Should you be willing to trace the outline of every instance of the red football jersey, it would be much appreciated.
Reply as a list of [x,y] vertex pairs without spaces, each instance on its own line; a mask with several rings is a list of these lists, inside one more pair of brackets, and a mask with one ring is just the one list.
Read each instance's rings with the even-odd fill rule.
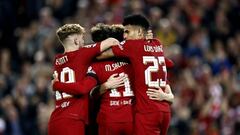
[[124,83],[124,86],[118,87],[119,88],[109,90],[101,96],[101,98],[100,109],[97,118],[97,122],[99,123],[112,122],[132,122],[133,120],[133,116],[132,106],[133,98],[134,94],[130,85],[130,79],[132,79],[130,75],[131,71],[131,67],[130,66],[126,61],[118,60],[105,60],[107,61],[96,62],[89,67],[89,71],[87,72],[95,73],[97,77],[100,84],[106,82],[109,77],[114,74],[122,75],[127,74],[128,76]]
[[[72,83],[84,81],[88,67],[89,67],[93,58],[100,54],[100,44],[95,44],[93,45],[81,48],[79,50],[62,54],[56,56],[54,65],[54,69],[58,74],[58,78],[60,82],[68,83]],[[68,93],[75,93],[70,91],[61,92],[56,90],[56,107],[54,111],[51,116],[50,121],[53,121],[60,118],[67,118],[80,119],[87,123],[88,121],[88,94],[85,94],[71,95]],[[92,81],[88,81],[89,92],[97,83],[96,79],[91,79],[93,80]]]
[[151,42],[144,40],[131,40],[123,41],[120,46],[116,46],[112,47],[113,52],[115,56],[122,57],[126,57],[129,59],[134,71],[134,85],[133,83],[136,102],[136,111],[142,113],[144,113],[158,111],[170,112],[170,106],[168,102],[166,101],[161,101],[161,102],[149,99],[149,98],[146,93],[147,89],[150,88],[156,88],[160,87],[164,89],[167,83],[167,71],[165,61],[162,44],[158,41],[159,40],[154,39],[150,41]]

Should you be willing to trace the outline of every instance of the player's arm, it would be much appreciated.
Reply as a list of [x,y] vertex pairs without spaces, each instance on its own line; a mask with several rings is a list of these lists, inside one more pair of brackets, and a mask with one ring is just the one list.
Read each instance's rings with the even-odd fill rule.
[[114,74],[110,76],[107,81],[97,87],[95,87],[92,91],[91,89],[90,96],[95,97],[99,97],[109,90],[112,89],[120,87],[124,85],[124,81],[126,78],[126,76],[118,76],[118,74]]
[[164,57],[165,59],[166,66],[167,68],[171,68],[174,67],[174,63],[171,59]]
[[110,58],[114,56],[115,56],[112,49],[113,48],[109,48],[113,46],[119,45],[119,41],[114,38],[108,38],[104,40],[101,42],[101,51],[102,53],[96,57],[98,60]]
[[68,93],[66,94],[77,95],[85,94],[89,93],[89,91],[97,85],[97,81],[94,77],[88,76],[84,78],[81,82],[67,83],[63,83],[58,80],[58,78],[57,74],[54,74],[54,79],[52,81],[52,86],[54,91],[58,91]]
[[131,52],[133,46],[129,44],[134,44],[132,43],[133,41],[130,43],[128,42],[130,41],[124,41],[119,44],[121,45],[117,45],[113,46],[109,49],[103,52],[101,52],[103,53],[96,58],[99,59],[104,59],[109,58],[114,56],[119,57],[129,58],[132,53],[133,55],[132,50]]
[[174,96],[171,90],[171,89],[170,85],[166,85],[165,90],[165,92],[163,92],[163,91],[161,88],[157,89],[153,89],[151,88],[150,90],[150,88],[146,91],[148,92],[146,92],[150,99],[154,100],[161,101],[165,100],[171,103],[173,102],[174,98]]
[[119,45],[119,41],[117,39],[113,38],[108,38],[104,40],[103,40],[100,45],[100,52],[103,52],[113,46]]
[[100,55],[96,57],[98,60],[105,59],[109,58],[114,57],[114,54],[111,48],[109,49],[108,49],[100,54]]

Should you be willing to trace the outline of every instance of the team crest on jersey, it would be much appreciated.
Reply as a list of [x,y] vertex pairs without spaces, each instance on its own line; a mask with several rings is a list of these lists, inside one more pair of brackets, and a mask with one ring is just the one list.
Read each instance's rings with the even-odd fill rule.
[[120,45],[124,45],[126,41],[125,40],[121,42],[120,41]]
[[90,65],[88,68],[88,69],[87,73],[90,74],[88,73],[96,74],[96,73]]
[[82,46],[85,48],[92,48],[96,46],[96,42],[95,44],[87,45]]
[[120,41],[120,45],[117,46],[122,50],[123,50],[123,45],[124,45],[126,41],[122,41],[121,43]]

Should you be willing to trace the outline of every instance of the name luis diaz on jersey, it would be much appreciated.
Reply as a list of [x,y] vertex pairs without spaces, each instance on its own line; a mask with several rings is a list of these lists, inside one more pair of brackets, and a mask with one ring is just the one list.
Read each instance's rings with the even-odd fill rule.
[[129,63],[123,62],[115,62],[117,63],[109,64],[105,65],[105,71],[113,71],[119,68],[128,64]]
[[157,46],[144,45],[144,51],[147,52],[163,52],[163,47],[161,45]]

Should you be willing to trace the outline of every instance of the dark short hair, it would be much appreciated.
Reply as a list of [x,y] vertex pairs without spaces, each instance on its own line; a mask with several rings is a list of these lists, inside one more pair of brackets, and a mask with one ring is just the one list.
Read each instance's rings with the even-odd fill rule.
[[145,30],[148,30],[150,26],[149,20],[143,15],[141,14],[135,14],[131,15],[124,17],[123,24],[123,26],[130,25],[134,25],[143,27]]
[[118,24],[112,25],[107,25],[102,23],[98,23],[97,25],[91,28],[91,36],[93,41],[95,42],[99,42],[104,40],[110,37],[115,38],[120,41],[124,41],[123,40],[124,27],[123,26]]
[[123,36],[124,32],[124,26],[119,24],[113,24],[115,25],[111,25],[111,32],[109,36],[114,38],[121,42],[122,41],[124,40]]
[[96,24],[94,27],[91,28],[91,36],[93,41],[95,42],[99,42],[104,40],[108,38],[111,32],[110,27],[111,26],[101,23]]

